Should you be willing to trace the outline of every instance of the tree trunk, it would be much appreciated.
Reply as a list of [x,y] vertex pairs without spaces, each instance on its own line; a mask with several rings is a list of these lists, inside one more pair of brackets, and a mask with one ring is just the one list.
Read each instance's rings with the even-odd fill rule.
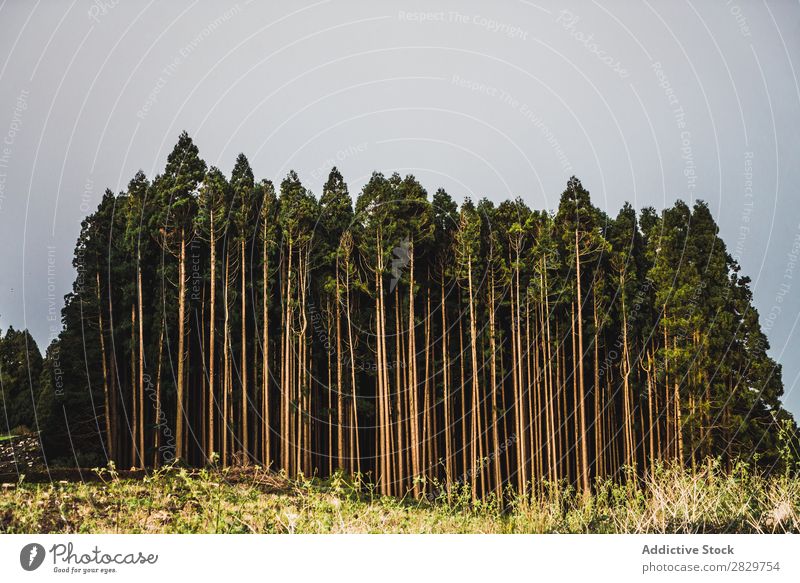
[[[472,274],[472,260],[470,256],[468,268],[469,304],[470,322],[470,337],[472,368],[472,395],[471,432],[472,476],[471,480],[473,501],[477,499],[478,463],[483,464],[483,455],[480,438],[482,434],[480,423],[480,408],[477,353],[477,329],[474,305]],[[481,479],[483,473],[481,468]]]
[[241,432],[243,463],[247,464],[250,459],[249,447],[248,416],[248,387],[247,348],[246,325],[247,320],[246,299],[246,268],[245,245],[244,236],[240,242],[241,286],[241,393],[242,397],[241,406]]
[[214,219],[214,214],[212,209],[210,219],[210,304],[209,327],[209,378],[207,402],[207,458],[211,460],[215,449],[215,421],[214,417],[215,399],[215,372],[216,318],[216,239]]
[[262,341],[262,437],[262,462],[265,468],[270,468],[272,463],[271,456],[270,406],[269,395],[270,372],[269,367],[269,315],[268,310],[269,306],[268,297],[269,272],[267,230],[267,223],[265,218],[262,246],[262,276],[263,280],[262,295],[263,322]]
[[137,384],[136,355],[135,345],[136,337],[136,315],[135,306],[132,302],[130,313],[131,313],[130,364],[131,368],[130,373],[132,414],[131,441],[132,459],[132,465],[138,467],[143,467],[142,453],[138,445],[139,441],[140,402],[138,396]]
[[104,400],[105,430],[106,447],[109,460],[115,460],[113,436],[113,420],[110,411],[110,400],[109,379],[104,334],[104,328],[102,312],[101,297],[100,275],[99,270],[96,274],[97,298],[98,303],[99,333],[101,352],[103,380]]
[[144,338],[143,327],[144,323],[143,308],[143,297],[141,263],[141,256],[137,249],[137,291],[138,313],[138,376],[139,406],[140,413],[139,426],[139,463],[140,467],[144,467],[145,443],[144,385]]
[[352,432],[350,454],[355,457],[355,472],[359,474],[361,470],[360,463],[359,428],[358,421],[356,382],[355,376],[356,370],[355,350],[353,343],[350,295],[350,275],[349,252],[346,264],[347,272],[345,286],[348,341],[350,357],[350,370],[351,388],[352,406],[351,404],[353,430]]
[[575,238],[576,272],[577,304],[578,349],[579,397],[580,429],[581,461],[580,473],[581,475],[581,489],[586,494],[590,491],[589,476],[588,451],[586,440],[587,435],[586,428],[585,393],[583,358],[584,353],[583,348],[582,300],[581,267],[578,232],[576,228]]
[[497,369],[496,356],[497,352],[496,339],[495,286],[494,272],[490,273],[489,290],[489,304],[488,308],[489,316],[490,367],[492,409],[491,414],[492,436],[492,451],[495,458],[493,462],[495,490],[498,500],[502,500],[502,481],[499,455],[500,453],[500,447],[497,422],[498,417],[497,384]]
[[159,336],[155,393],[155,419],[156,419],[154,440],[155,444],[154,465],[158,468],[162,459],[161,453],[162,443],[161,435],[162,427],[166,423],[162,420],[161,393],[161,387],[163,344],[165,329],[166,324],[162,314],[161,327]]
[[229,251],[226,247],[225,260],[225,283],[223,291],[224,316],[223,365],[223,386],[222,413],[223,417],[222,436],[222,461],[223,465],[227,465],[230,461],[230,450],[231,444],[229,440],[230,418],[228,414],[229,408],[230,380],[230,353],[229,304],[230,262]]
[[[337,454],[339,468],[345,468],[345,464],[344,459],[345,455],[344,422],[344,405],[342,371],[342,354],[341,350],[342,346],[341,342],[342,338],[341,327],[341,302],[340,285],[339,262],[339,255],[337,252],[336,265],[336,278],[335,299],[336,321],[336,365],[337,387]],[[348,469],[352,472],[352,466]]]
[[409,417],[411,428],[410,442],[411,458],[411,478],[413,482],[413,493],[415,497],[419,497],[420,493],[419,483],[417,479],[420,475],[419,426],[417,371],[416,366],[415,321],[414,288],[415,282],[414,275],[414,248],[412,243],[409,249],[409,272],[410,276],[409,293],[408,338],[408,387],[410,402],[410,413]]
[[451,447],[451,420],[450,403],[448,345],[447,340],[448,334],[446,313],[445,292],[444,280],[445,276],[443,268],[442,272],[441,291],[442,334],[441,332],[442,354],[443,401],[444,425],[443,431],[445,448],[445,483],[449,484],[453,477],[453,473]]
[[185,458],[184,439],[184,422],[185,418],[184,401],[184,373],[185,365],[184,361],[185,351],[185,278],[186,260],[185,237],[185,229],[182,227],[180,240],[179,281],[178,343],[177,395],[176,420],[176,458],[181,460]]

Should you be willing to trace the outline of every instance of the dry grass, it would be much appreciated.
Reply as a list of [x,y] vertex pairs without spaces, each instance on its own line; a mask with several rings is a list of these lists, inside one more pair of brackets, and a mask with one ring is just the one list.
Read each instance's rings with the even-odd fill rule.
[[529,499],[516,498],[501,505],[495,498],[473,505],[467,488],[440,494],[434,501],[379,497],[369,485],[337,475],[328,481],[293,480],[256,468],[209,471],[168,470],[140,479],[122,479],[112,470],[98,470],[100,481],[31,484],[23,480],[0,487],[0,532],[7,533],[421,533],[587,533],[800,532],[800,478],[784,476],[764,477],[741,466],[727,474],[711,463],[695,474],[675,468],[664,468],[640,487],[599,483],[593,496],[586,497],[565,486],[547,485],[545,491]]

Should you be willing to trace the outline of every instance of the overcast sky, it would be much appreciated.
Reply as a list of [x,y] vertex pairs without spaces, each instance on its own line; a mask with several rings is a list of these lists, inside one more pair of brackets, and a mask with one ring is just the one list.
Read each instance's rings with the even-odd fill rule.
[[579,175],[598,206],[614,215],[626,199],[638,208],[670,206],[676,198],[707,200],[729,249],[753,280],[755,300],[775,358],[783,364],[787,407],[800,415],[800,265],[800,87],[800,3],[709,0],[702,2],[493,2],[349,2],[343,1],[247,3],[108,0],[62,2],[3,0],[0,11],[0,327],[29,327],[42,348],[58,330],[59,310],[75,276],[71,261],[81,219],[95,208],[105,188],[122,190],[138,168],[151,176],[160,170],[181,129],[190,132],[206,161],[229,172],[239,151],[247,154],[257,176],[279,181],[292,167],[317,195],[330,167],[336,163],[356,194],[372,171],[414,173],[431,192],[443,186],[458,200],[467,195],[497,200],[519,195],[532,207],[553,209],[569,175]]

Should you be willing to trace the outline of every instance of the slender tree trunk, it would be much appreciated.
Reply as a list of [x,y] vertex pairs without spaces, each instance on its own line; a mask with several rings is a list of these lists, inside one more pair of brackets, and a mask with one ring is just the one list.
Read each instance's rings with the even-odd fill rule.
[[271,449],[270,404],[269,395],[270,377],[269,354],[269,301],[268,297],[269,281],[269,266],[267,232],[268,226],[265,218],[262,245],[262,277],[263,281],[262,294],[263,325],[262,336],[262,462],[266,468],[270,468],[272,464]]
[[347,269],[345,286],[348,342],[350,357],[350,368],[351,390],[352,406],[351,404],[352,416],[352,433],[350,453],[354,458],[355,464],[354,468],[356,473],[361,473],[360,460],[359,429],[358,420],[356,382],[356,368],[355,351],[353,341],[351,314],[350,291],[350,274],[349,253],[348,251],[346,266]]
[[216,320],[216,240],[214,214],[212,209],[210,219],[210,304],[209,327],[209,377],[207,403],[207,457],[211,459],[215,451],[215,427],[214,410],[216,405],[215,398],[215,371]]
[[242,425],[241,432],[243,463],[247,464],[250,459],[248,421],[248,379],[247,356],[247,332],[246,285],[246,272],[245,241],[243,236],[240,245],[241,283],[241,392],[242,397],[241,408],[241,421]]
[[399,287],[395,287],[395,380],[394,426],[390,426],[390,430],[396,438],[396,446],[394,460],[396,464],[396,473],[399,491],[403,496],[406,492],[406,486],[407,478],[405,465],[406,448],[404,444],[404,437],[408,430],[406,426],[408,419],[405,409],[406,401],[408,397],[407,391],[403,390],[406,386],[405,379],[400,377],[406,372],[403,360],[405,358],[404,337],[401,331],[401,321]]
[[[343,371],[342,364],[342,342],[341,319],[341,308],[342,306],[340,288],[339,255],[337,252],[336,265],[336,287],[335,291],[336,299],[335,303],[336,315],[336,359],[337,393],[337,420],[338,464],[339,468],[345,468],[344,406],[343,384],[342,375]],[[352,464],[348,469],[352,471]]]
[[576,267],[577,306],[578,346],[579,399],[580,427],[581,463],[581,488],[584,493],[588,493],[590,489],[589,478],[588,449],[586,441],[587,437],[586,426],[585,397],[585,392],[583,358],[584,352],[583,347],[582,300],[581,267],[578,232],[576,228],[575,239]]
[[[426,455],[423,465],[426,480],[431,477],[433,467],[437,459],[435,421],[435,397],[430,394],[435,387],[435,383],[431,373],[432,348],[431,339],[431,291],[429,286],[427,292],[426,314],[425,319],[425,361],[424,404],[424,426],[423,451]],[[427,279],[430,280],[430,272]]]
[[417,393],[418,389],[417,381],[416,358],[414,289],[415,283],[414,260],[415,250],[412,243],[409,249],[409,272],[410,276],[409,293],[408,336],[408,387],[410,402],[410,416],[411,433],[410,437],[411,461],[411,477],[413,481],[413,493],[415,497],[419,497],[420,493],[419,483],[417,479],[420,475],[420,451],[418,397]]
[[[674,405],[675,435],[677,450],[676,459],[682,468],[684,463],[683,444],[683,436],[681,412],[681,401],[679,387],[678,375],[676,374],[673,381],[674,395]],[[677,351],[676,340],[673,336],[673,349]]]
[[176,459],[185,459],[184,437],[185,408],[184,384],[185,358],[185,296],[186,258],[185,229],[182,227],[180,240],[179,283],[178,342],[177,398],[176,423]]
[[544,339],[546,350],[543,350],[543,356],[546,360],[546,372],[545,379],[548,428],[548,477],[552,483],[558,478],[557,457],[557,445],[558,435],[556,431],[555,420],[556,413],[554,409],[555,399],[553,383],[552,358],[552,348],[550,326],[549,289],[546,275],[547,269],[546,255],[542,255],[541,290],[543,311]]
[[[385,294],[382,275],[384,270],[383,256],[382,251],[379,251],[377,276],[379,289],[379,318],[380,332],[377,339],[381,345],[382,363],[379,369],[382,379],[383,392],[382,399],[382,405],[384,425],[382,426],[384,461],[384,487],[387,495],[392,493],[391,487],[393,483],[393,464],[394,458],[392,434],[392,421],[390,409],[391,405],[391,386],[389,381],[386,321]],[[383,240],[379,238],[378,250],[382,250]]]
[[443,431],[445,448],[445,483],[449,484],[453,477],[453,473],[451,447],[451,418],[450,405],[448,343],[447,344],[448,334],[446,311],[444,278],[445,278],[444,270],[442,270],[441,295],[441,306],[442,328],[441,338],[442,348],[442,367],[443,389],[444,425]]
[[623,369],[623,389],[625,429],[625,442],[626,462],[632,469],[632,475],[636,476],[636,464],[635,447],[631,406],[631,392],[629,379],[631,370],[628,340],[628,322],[624,288],[625,290],[625,276],[623,272],[621,276],[620,288],[623,322],[623,357],[622,361]]
[[100,275],[99,270],[96,274],[97,301],[98,305],[99,333],[101,352],[104,398],[105,431],[106,447],[110,460],[115,460],[113,434],[113,420],[110,411],[110,400],[111,396],[109,388],[109,379],[104,334],[105,336],[102,312],[101,297]]
[[141,268],[141,255],[137,249],[137,292],[138,314],[138,380],[139,402],[140,417],[139,422],[139,463],[140,467],[145,467],[145,443],[144,384],[144,369],[145,365],[144,350],[144,335],[143,328],[144,324],[143,305],[142,273]]
[[498,431],[498,411],[497,388],[497,365],[496,356],[497,352],[496,333],[496,322],[495,283],[494,272],[490,273],[489,290],[489,304],[488,308],[489,314],[490,369],[491,387],[491,395],[492,401],[491,405],[492,445],[492,451],[495,457],[493,464],[495,490],[498,500],[502,500],[502,481],[499,454],[500,456],[500,445]]
[[[132,416],[131,439],[132,465],[136,466],[141,460],[142,454],[139,448],[138,443],[139,416],[140,418],[138,393],[136,385],[137,374],[136,365],[136,351],[135,347],[136,341],[136,315],[135,306],[132,302],[130,312],[131,316],[130,359],[130,374],[131,394]],[[143,467],[143,462],[142,464],[137,467]]]
[[461,469],[462,481],[468,470],[468,448],[466,398],[466,380],[464,360],[465,351],[464,346],[463,321],[463,304],[461,296],[461,289],[459,288],[458,296],[459,346],[460,387],[461,419],[461,440],[462,462]]
[[302,248],[299,253],[298,266],[298,283],[300,314],[300,328],[298,338],[298,357],[297,361],[298,371],[297,395],[299,406],[297,412],[298,443],[296,460],[296,464],[306,476],[312,474],[310,458],[311,452],[310,434],[311,426],[311,386],[308,379],[312,377],[310,373],[310,363],[307,357],[307,338],[306,334],[308,322],[306,312],[307,300],[306,296],[308,271],[306,249]]
[[155,394],[155,420],[156,418],[154,444],[155,442],[154,465],[158,468],[162,460],[161,450],[162,438],[161,439],[162,427],[165,424],[162,419],[161,392],[162,365],[163,359],[163,341],[166,324],[162,314],[161,327],[159,335],[156,377]]
[[469,304],[470,322],[470,338],[472,369],[472,395],[471,430],[472,477],[471,481],[473,502],[477,497],[478,463],[482,464],[483,456],[480,438],[481,434],[480,417],[480,408],[477,352],[477,331],[474,302],[472,275],[472,260],[470,256],[468,268]]
[[226,247],[225,260],[225,283],[223,291],[224,316],[223,365],[223,401],[222,405],[223,413],[222,442],[222,461],[224,466],[230,463],[230,450],[231,444],[229,440],[230,418],[228,414],[229,409],[230,381],[230,340],[229,317],[229,291],[230,262],[229,251]]
[[[605,461],[607,444],[605,442],[604,431],[606,415],[606,411],[601,398],[602,392],[600,383],[599,364],[599,350],[600,328],[597,307],[597,299],[596,290],[593,291],[593,313],[594,335],[593,343],[594,361],[594,382],[593,386],[594,398],[595,448],[595,458],[594,462],[595,470],[595,476],[604,477],[605,471]],[[609,399],[608,404],[613,403]]]
[[[338,394],[337,399],[336,420],[334,423],[333,414],[334,403],[333,396],[333,364],[330,346],[328,345],[325,350],[327,362],[327,416],[328,450],[327,454],[329,475],[332,475],[334,470],[334,463],[336,463],[338,468],[341,468],[341,441],[338,437],[341,433],[341,414],[338,405]],[[328,308],[326,316],[326,331],[328,342],[331,337],[332,331],[331,314],[332,316],[332,308],[330,300],[328,300]],[[334,441],[334,425],[337,426],[337,439]]]
[[286,289],[284,297],[285,306],[284,313],[281,384],[282,384],[281,405],[281,460],[283,467],[289,474],[293,476],[292,451],[293,447],[292,442],[290,411],[292,398],[291,346],[292,330],[293,322],[291,305],[293,245],[290,239],[288,247],[288,263],[286,273]]
[[524,494],[527,488],[528,478],[527,468],[528,464],[528,453],[526,449],[527,417],[525,409],[524,366],[522,343],[522,329],[520,283],[520,256],[521,242],[517,241],[515,245],[516,260],[515,265],[515,285],[513,306],[515,312],[512,318],[515,322],[514,339],[516,343],[515,366],[517,390],[518,418],[518,438],[519,466],[517,470],[519,477],[519,493]]
[[579,357],[577,350],[576,314],[575,301],[571,301],[571,332],[572,366],[573,404],[573,410],[571,415],[573,434],[573,445],[575,453],[574,460],[574,480],[580,491],[582,486],[581,481],[582,476],[581,471],[581,442],[579,429],[580,405],[577,368],[577,361]]

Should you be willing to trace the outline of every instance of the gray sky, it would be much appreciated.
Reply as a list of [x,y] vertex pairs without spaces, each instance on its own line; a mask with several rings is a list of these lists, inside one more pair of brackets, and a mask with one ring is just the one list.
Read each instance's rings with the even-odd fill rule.
[[150,176],[160,170],[181,129],[192,134],[205,160],[229,173],[238,152],[246,152],[257,176],[280,180],[292,167],[317,194],[331,165],[338,165],[355,194],[373,170],[413,172],[431,192],[442,185],[458,200],[467,195],[499,200],[518,195],[534,208],[553,208],[571,173],[580,177],[598,206],[614,214],[626,199],[638,207],[671,205],[676,198],[708,200],[729,249],[752,278],[756,304],[772,346],[771,354],[784,365],[785,403],[800,415],[800,292],[800,159],[800,5],[797,1],[615,2],[350,2],[346,1],[239,3],[106,0],[68,2],[4,0],[0,10],[0,327],[28,327],[43,348],[56,329],[63,298],[74,278],[71,261],[81,219],[95,208],[106,186],[119,191],[140,167]]

